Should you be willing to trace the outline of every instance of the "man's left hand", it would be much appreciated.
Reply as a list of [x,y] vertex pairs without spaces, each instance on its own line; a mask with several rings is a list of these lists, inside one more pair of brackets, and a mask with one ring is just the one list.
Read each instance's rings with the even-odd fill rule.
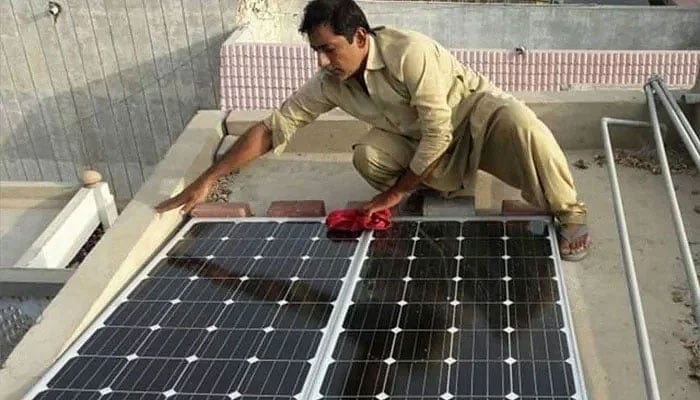
[[391,190],[380,194],[376,196],[370,201],[364,204],[361,209],[366,215],[371,215],[377,212],[392,208],[393,207],[400,203],[404,195],[404,193]]

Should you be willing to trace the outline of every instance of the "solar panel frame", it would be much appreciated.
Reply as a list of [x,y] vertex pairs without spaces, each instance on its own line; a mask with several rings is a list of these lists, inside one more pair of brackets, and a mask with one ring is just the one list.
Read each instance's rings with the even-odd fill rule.
[[[104,327],[106,322],[122,304],[126,303],[129,298],[143,281],[149,279],[149,275],[168,254],[183,240],[190,239],[192,228],[196,225],[202,223],[227,223],[231,224],[262,223],[311,223],[324,226],[325,218],[284,218],[247,217],[243,218],[190,218],[179,230],[139,271],[120,291],[118,295],[114,298],[68,349],[61,355],[24,397],[24,399],[35,399],[42,392],[50,389],[48,385],[65,366],[79,355],[78,351],[93,337],[98,330]],[[311,365],[306,374],[304,386],[308,383],[320,351],[324,348],[323,343],[327,336],[327,332],[344,311],[340,311],[342,307],[341,298],[352,292],[352,287],[344,284],[345,280],[360,263],[360,255],[367,251],[362,246],[364,235],[358,235],[355,250],[351,256],[352,259],[343,278],[331,278],[343,281],[338,297],[333,301],[328,303],[334,305],[325,328],[317,329],[322,332],[321,342],[313,358],[307,360]],[[90,389],[75,391],[58,388],[53,391],[79,394],[88,398],[100,398],[99,393]],[[351,239],[341,235],[339,239]],[[322,303],[307,303],[311,304],[324,304]],[[191,257],[199,259],[203,257]]]
[[[582,377],[582,370],[573,323],[570,313],[570,306],[566,291],[564,276],[557,244],[556,233],[551,217],[547,216],[485,216],[462,218],[440,217],[397,217],[392,220],[396,222],[414,222],[418,223],[433,222],[457,222],[461,224],[468,222],[501,222],[504,226],[503,238],[508,237],[508,222],[524,222],[541,223],[547,234],[541,238],[548,238],[550,253],[547,257],[553,261],[556,274],[558,300],[552,303],[559,305],[563,327],[561,330],[565,335],[569,352],[569,357],[567,361],[571,366],[575,388],[575,394],[571,397],[564,396],[560,398],[583,400],[588,399],[584,381]],[[318,374],[313,385],[311,391],[305,399],[316,400],[329,398],[334,399],[338,398],[324,396],[321,391],[324,381],[325,373],[332,367],[335,348],[340,336],[340,328],[330,337],[329,350],[324,353],[324,360],[318,367],[324,374]],[[354,293],[363,266],[361,262],[355,275],[350,276]],[[365,235],[370,236],[365,246],[369,247],[372,235],[377,234],[381,238],[385,238],[385,234],[380,232],[365,232]],[[359,399],[378,399],[375,395],[364,394],[351,397]],[[471,397],[466,397],[455,394],[452,400],[461,399],[471,399]],[[541,398],[543,399],[557,400],[561,397],[551,396]],[[381,369],[387,366],[380,361],[376,361]],[[526,398],[530,396],[518,396],[513,398]],[[529,360],[524,363],[535,363]],[[520,239],[516,234],[513,238]],[[385,306],[392,303],[384,302]],[[375,328],[380,330],[385,328]],[[405,398],[400,396],[396,398]],[[477,397],[481,399],[486,397]]]
[[[24,399],[31,399],[47,388],[48,383],[77,353],[112,314],[127,298],[158,264],[177,244],[179,240],[185,238],[193,225],[203,222],[243,223],[284,222],[304,222],[321,223],[325,222],[325,218],[268,218],[248,217],[246,218],[194,218],[188,221],[169,242],[160,249],[156,255],[151,258],[100,314],[96,319],[58,359],[26,395]],[[315,356],[309,360],[311,364],[302,390],[297,399],[319,399],[323,397],[320,390],[327,370],[333,360],[332,356],[340,336],[342,324],[348,312],[372,237],[373,232],[364,232],[358,239],[358,243],[345,277],[341,278],[342,284],[326,327],[322,329],[323,335]],[[569,354],[567,362],[571,365],[576,391],[572,398],[579,400],[587,400],[587,393],[582,376],[582,368],[566,289],[562,265],[558,250],[555,230],[550,217],[516,216],[512,217],[494,216],[463,218],[431,217],[397,217],[394,222],[437,222],[454,221],[460,223],[490,221],[504,223],[515,221],[534,221],[546,224],[553,264],[557,279],[558,299],[556,303],[560,306],[564,326],[561,330],[566,337]],[[87,398],[99,398],[86,391],[80,393]],[[462,398],[459,394],[454,399]]]

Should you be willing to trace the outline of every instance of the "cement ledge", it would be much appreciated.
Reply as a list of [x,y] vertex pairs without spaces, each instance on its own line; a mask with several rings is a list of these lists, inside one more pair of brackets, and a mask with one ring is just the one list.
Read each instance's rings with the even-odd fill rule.
[[[638,120],[648,120],[648,113],[644,91],[640,90],[594,90],[547,92],[517,92],[513,93],[517,98],[525,102],[550,128],[563,149],[572,150],[602,148],[600,121],[602,117],[609,117]],[[315,121],[297,132],[287,148],[288,152],[318,153],[331,152],[335,153],[350,152],[353,143],[369,130],[369,125],[336,108],[330,112],[322,115]],[[260,121],[269,114],[269,110],[253,110],[249,111],[232,111],[226,120],[228,134],[239,135],[254,123]],[[636,147],[643,143],[638,130],[621,127],[615,133],[615,146],[620,147]]]
[[223,123],[227,113],[216,110],[203,110],[196,114],[152,174],[120,215],[115,224],[103,237],[87,257],[76,272],[44,311],[38,322],[32,327],[7,360],[4,369],[0,370],[0,398],[7,400],[20,399],[33,387],[45,372],[80,335],[161,246],[183,220],[182,216],[174,210],[159,216],[153,209],[154,205],[178,192],[211,164],[213,155],[223,135]]

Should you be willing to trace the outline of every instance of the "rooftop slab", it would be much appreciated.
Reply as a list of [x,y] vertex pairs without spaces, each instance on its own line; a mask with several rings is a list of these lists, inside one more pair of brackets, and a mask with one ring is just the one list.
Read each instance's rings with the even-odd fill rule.
[[[124,210],[117,222],[46,311],[41,322],[32,329],[0,372],[0,393],[8,393],[8,399],[18,399],[39,377],[173,232],[179,227],[182,220],[175,211],[157,217],[151,207],[180,189],[210,163],[221,132],[209,120],[210,128],[184,133],[133,202]],[[581,197],[589,206],[594,248],[587,259],[579,263],[564,263],[565,278],[590,399],[637,400],[645,396],[627,288],[623,272],[606,169],[594,165],[587,169],[572,168]],[[661,177],[641,170],[618,167],[648,326],[663,398],[694,399],[700,394],[698,384],[687,378],[689,354],[680,341],[692,336],[689,308],[673,300],[672,291],[686,286]],[[231,192],[229,202],[250,202],[254,215],[264,215],[270,203],[275,200],[320,199],[325,201],[327,211],[343,207],[349,201],[369,199],[375,193],[354,171],[348,153],[287,153],[280,156],[265,156],[238,174],[228,177],[224,183]],[[692,193],[700,188],[697,175],[674,175],[690,241],[698,242],[700,227],[692,208],[700,202],[700,196]],[[502,199],[518,198],[517,191],[483,174],[475,185],[477,208],[480,213],[495,213]],[[592,163],[597,150],[568,150],[567,154],[571,162],[582,159]]]
[[[514,96],[527,104],[548,126],[563,149],[572,150],[603,148],[600,132],[600,120],[604,117],[610,117],[637,120],[647,120],[648,112],[644,91],[637,90],[583,90],[556,92],[514,92]],[[298,130],[287,148],[287,152],[343,153],[351,151],[351,145],[369,130],[369,126],[339,109],[335,109],[322,115],[314,122]],[[228,134],[241,135],[249,126],[269,116],[270,110],[253,110],[249,111],[230,111],[226,123]],[[616,146],[634,148],[653,140],[648,136],[640,135],[639,130],[619,126],[612,140]],[[666,114],[659,113],[662,122],[665,122]]]
[[[575,150],[565,152],[572,163],[582,158],[593,166],[586,169],[571,168],[581,197],[590,208],[590,228],[593,236],[594,248],[588,258],[579,263],[564,262],[564,273],[590,399],[638,400],[645,397],[638,351],[627,287],[622,264],[607,171],[593,162],[595,156],[603,152],[595,150]],[[686,287],[684,274],[661,176],[619,165],[618,170],[652,347],[663,398],[694,400],[700,392],[698,384],[687,377],[689,354],[680,339],[693,337],[689,308],[682,303],[674,303],[672,292]],[[343,207],[349,200],[365,200],[377,193],[353,170],[349,154],[286,153],[278,157],[265,157],[240,173],[229,177],[226,184],[231,193],[230,201],[250,202],[254,215],[264,215],[268,203],[282,196],[286,199],[324,199],[328,211]],[[692,207],[700,203],[700,195],[691,194],[700,188],[700,180],[693,174],[673,175],[678,197],[685,219],[688,236],[695,244],[700,236],[700,225]],[[485,174],[480,174],[475,187],[477,213],[490,214],[497,212],[502,200],[519,198],[518,191]],[[700,245],[694,244],[695,255],[700,253]]]

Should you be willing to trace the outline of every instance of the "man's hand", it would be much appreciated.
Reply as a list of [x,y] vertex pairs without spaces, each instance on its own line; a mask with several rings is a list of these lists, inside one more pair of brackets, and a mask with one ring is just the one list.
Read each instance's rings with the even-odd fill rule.
[[205,201],[211,189],[214,185],[214,180],[203,177],[196,180],[187,187],[179,194],[157,205],[156,210],[159,214],[178,207],[183,206],[180,213],[184,215],[188,214],[196,205]]
[[154,208],[160,213],[182,206],[181,214],[188,214],[196,205],[205,201],[210,191],[219,177],[225,176],[235,171],[269,151],[272,147],[272,132],[261,122],[254,125],[242,136],[237,140],[229,151],[216,163],[209,168],[192,183],[176,196],[161,203]]
[[361,209],[366,215],[371,215],[382,210],[389,209],[399,204],[403,197],[405,193],[396,191],[390,190],[376,196],[370,201],[363,205]]

